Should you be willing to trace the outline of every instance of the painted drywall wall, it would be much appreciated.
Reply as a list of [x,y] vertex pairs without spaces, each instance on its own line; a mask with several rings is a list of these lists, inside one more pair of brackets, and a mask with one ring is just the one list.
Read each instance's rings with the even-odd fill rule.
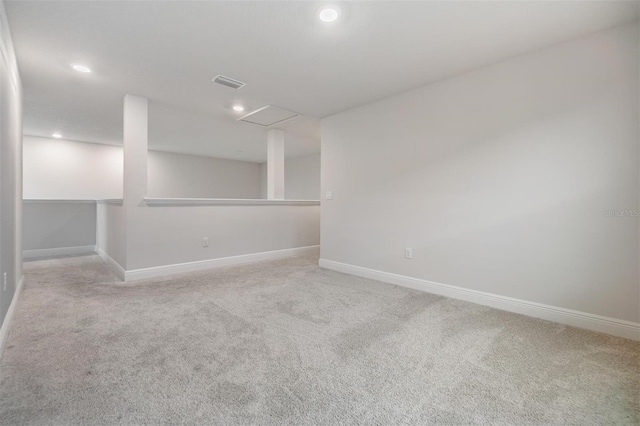
[[148,154],[148,193],[150,197],[159,198],[224,198],[253,199],[260,198],[260,163],[229,160],[209,157],[170,153],[150,150]]
[[266,163],[261,163],[261,167],[260,174],[261,172],[260,192],[260,196],[259,198],[263,199],[267,199],[268,197],[268,188],[267,184],[268,178],[267,167],[267,163],[265,162]]
[[[292,200],[320,200],[320,153],[311,155],[291,158],[285,160],[285,199]],[[267,199],[267,163],[261,163],[261,175],[260,198]]]
[[[17,65],[8,23],[4,7],[4,3],[0,2],[0,285],[0,321],[4,322],[18,285],[22,277],[22,115],[22,87]],[[7,286],[3,284],[2,277],[7,273]],[[0,343],[4,341],[4,333],[0,338]]]
[[[322,191],[332,191],[334,199],[322,201],[321,258],[333,261],[634,322],[640,321],[638,260],[639,256],[639,177],[639,89],[638,24],[623,26],[524,55],[323,119],[322,126]],[[413,260],[404,259],[404,247],[413,248]]]
[[[136,206],[132,219],[127,224],[129,230],[127,234],[127,270],[139,269],[277,250],[318,245],[320,237],[320,206],[188,206],[156,207]],[[202,241],[205,237],[209,239],[209,247],[202,247]]]
[[[117,199],[123,196],[123,152],[122,147],[74,141],[36,137],[24,135],[24,196],[25,200],[49,199],[74,200]],[[25,205],[23,238],[25,251],[97,245],[97,206],[93,203],[71,203],[67,202],[49,203],[27,201]],[[105,237],[104,242],[109,241],[109,247],[118,245]]]
[[59,202],[55,203],[49,202],[37,202],[26,201],[23,206],[23,251],[71,247],[96,246],[96,204],[92,202],[75,202],[71,203]]
[[290,158],[285,161],[285,198],[293,200],[316,200],[320,199],[320,153],[308,156]]
[[122,268],[126,268],[126,224],[125,211],[122,204],[103,204],[99,203],[96,207],[97,213],[97,239],[96,243],[98,251],[108,255],[116,263]]
[[[123,198],[123,147],[57,139],[24,136],[24,199],[102,199]],[[149,197],[259,198],[260,164],[154,151],[149,151]],[[114,259],[124,267],[126,256],[122,206],[110,205],[94,206],[93,226],[86,222],[89,207],[79,212],[79,204],[55,203],[30,203],[25,214],[24,250],[36,250],[69,247],[72,242],[84,245],[96,244],[96,227],[103,233],[98,245],[104,252],[113,253]],[[87,244],[78,243],[84,240]]]
[[56,139],[28,136],[24,136],[24,199],[105,199],[122,198],[123,177],[123,158],[122,147]]
[[[49,138],[24,136],[24,199],[107,199],[122,198],[123,190],[123,147]],[[149,151],[148,163],[149,197],[167,198],[260,198],[260,164],[256,163],[156,151]]]

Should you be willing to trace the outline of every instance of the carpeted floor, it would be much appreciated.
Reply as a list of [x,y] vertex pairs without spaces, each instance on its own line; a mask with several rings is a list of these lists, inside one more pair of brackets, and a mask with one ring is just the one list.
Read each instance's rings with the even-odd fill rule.
[[26,262],[26,281],[0,367],[0,424],[109,424],[326,425],[349,424],[564,424],[583,425],[638,424],[640,417],[640,343],[586,331],[317,268],[317,257],[302,257],[211,270],[125,284],[117,281],[97,256]]

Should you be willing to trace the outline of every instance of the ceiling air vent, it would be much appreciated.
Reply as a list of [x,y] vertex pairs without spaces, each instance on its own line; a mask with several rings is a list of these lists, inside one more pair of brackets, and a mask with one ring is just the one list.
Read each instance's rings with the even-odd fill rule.
[[242,88],[246,84],[242,82],[225,76],[220,75],[216,75],[212,80],[214,82],[231,88],[236,89]]
[[283,123],[292,120],[300,115],[296,113],[273,105],[267,105],[236,120],[265,127],[269,127],[274,125]]

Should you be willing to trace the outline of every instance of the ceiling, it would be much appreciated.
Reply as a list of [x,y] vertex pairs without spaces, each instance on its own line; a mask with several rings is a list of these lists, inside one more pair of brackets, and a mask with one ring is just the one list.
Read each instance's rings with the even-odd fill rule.
[[[239,101],[250,111],[272,104],[304,115],[284,125],[288,158],[320,151],[319,118],[517,55],[639,18],[637,2],[594,1],[434,2],[363,2],[333,3],[340,11],[339,21],[325,25],[316,15],[327,2],[301,1],[297,2],[85,1],[5,1],[24,88],[24,133],[44,137],[58,130],[68,139],[111,144],[122,144],[122,99],[126,92],[150,98],[149,144],[155,149],[262,162],[266,160],[266,129],[234,121],[241,115],[230,108]],[[218,73],[246,82],[246,87],[236,90],[210,82]],[[88,64],[94,72],[84,75],[69,68],[71,63]]]

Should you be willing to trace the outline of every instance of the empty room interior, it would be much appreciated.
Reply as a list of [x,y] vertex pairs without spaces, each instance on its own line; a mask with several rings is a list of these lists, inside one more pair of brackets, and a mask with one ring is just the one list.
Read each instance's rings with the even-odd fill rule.
[[639,425],[640,421],[640,1],[36,1],[0,0],[0,425]]

